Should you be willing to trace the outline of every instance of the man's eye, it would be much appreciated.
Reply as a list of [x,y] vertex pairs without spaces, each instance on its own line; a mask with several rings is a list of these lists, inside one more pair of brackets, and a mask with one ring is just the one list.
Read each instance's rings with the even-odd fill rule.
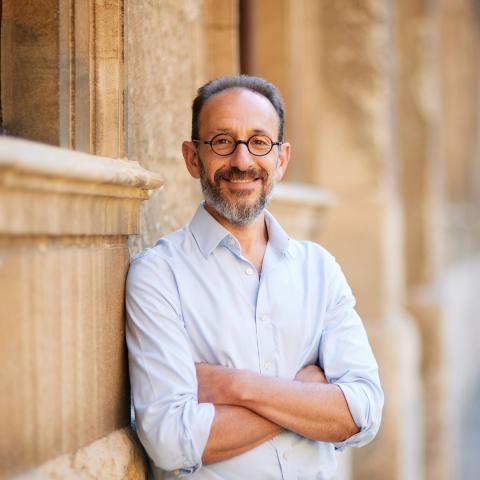
[[213,141],[213,145],[229,145],[233,143],[233,139],[232,139],[228,137],[221,137],[219,138],[215,138]]
[[259,137],[256,137],[251,140],[251,143],[256,146],[269,146],[270,142],[267,139]]

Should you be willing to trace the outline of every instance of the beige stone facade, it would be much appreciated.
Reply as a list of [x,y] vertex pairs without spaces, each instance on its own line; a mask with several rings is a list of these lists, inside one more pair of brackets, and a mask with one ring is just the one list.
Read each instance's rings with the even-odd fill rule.
[[85,0],[2,0],[0,57],[1,125],[8,135],[0,139],[0,356],[3,373],[0,377],[0,478],[145,479],[145,458],[131,430],[124,333],[124,280],[130,256],[189,220],[201,197],[199,186],[188,175],[181,156],[181,142],[190,136],[190,105],[198,85],[215,76],[240,72],[261,75],[277,84],[284,94],[287,110],[287,135],[294,152],[286,181],[277,189],[271,208],[292,236],[320,241],[339,259],[353,288],[379,364],[386,397],[383,425],[377,438],[365,448],[339,455],[341,480],[472,480],[478,478],[480,441],[478,325],[480,265],[480,9],[474,0],[405,1],[229,0]]

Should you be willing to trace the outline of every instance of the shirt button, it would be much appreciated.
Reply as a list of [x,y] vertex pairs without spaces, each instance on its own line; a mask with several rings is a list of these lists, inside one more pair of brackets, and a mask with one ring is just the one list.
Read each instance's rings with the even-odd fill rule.
[[260,319],[262,322],[266,322],[268,320],[268,316],[266,315],[262,315],[261,314]]
[[254,274],[254,270],[252,268],[248,267],[245,271],[246,274],[248,275],[252,275]]
[[288,452],[285,451],[283,454],[283,457],[286,462],[288,459]]
[[271,370],[273,366],[272,362],[268,361],[266,363],[265,361],[264,367],[266,371]]
[[228,240],[229,245],[234,246],[236,243],[235,239],[231,238]]
[[176,469],[178,470],[174,470],[173,472],[174,476],[178,477],[180,474],[180,470]]

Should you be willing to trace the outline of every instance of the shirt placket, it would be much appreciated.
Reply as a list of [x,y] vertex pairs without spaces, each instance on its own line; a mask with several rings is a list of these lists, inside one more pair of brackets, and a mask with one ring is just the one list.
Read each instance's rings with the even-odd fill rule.
[[259,360],[259,370],[262,375],[273,376],[278,376],[277,353],[275,349],[273,330],[272,303],[276,299],[270,299],[268,295],[267,278],[263,275],[260,279],[255,312],[255,316],[257,340]]
[[[275,319],[272,314],[274,303],[277,300],[269,295],[268,281],[278,261],[272,252],[267,250],[264,261],[263,271],[260,279],[256,307],[256,327],[260,366],[260,374],[270,376],[278,376],[280,369],[279,363],[280,358],[276,350],[273,331]],[[294,466],[289,461],[289,455],[288,451],[290,442],[280,436],[271,440],[276,452],[283,480],[294,480],[296,475]]]

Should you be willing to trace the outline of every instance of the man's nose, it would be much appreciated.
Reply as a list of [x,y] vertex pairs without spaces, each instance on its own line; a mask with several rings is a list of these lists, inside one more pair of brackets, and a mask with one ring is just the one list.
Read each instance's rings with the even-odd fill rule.
[[244,171],[249,169],[255,162],[253,156],[249,151],[246,144],[242,142],[237,144],[236,148],[231,157],[230,161],[230,165],[236,167],[240,170]]

